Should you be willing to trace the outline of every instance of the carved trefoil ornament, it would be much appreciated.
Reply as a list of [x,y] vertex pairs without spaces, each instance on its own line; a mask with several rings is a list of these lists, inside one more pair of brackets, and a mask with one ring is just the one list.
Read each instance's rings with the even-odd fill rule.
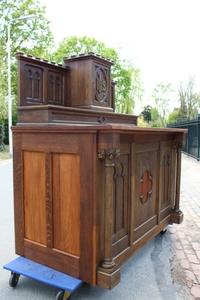
[[153,179],[151,173],[147,170],[145,170],[140,180],[140,194],[139,198],[142,204],[144,204],[150,200],[152,195],[152,191]]
[[95,94],[95,100],[99,102],[108,102],[108,71],[107,69],[96,65],[95,68],[95,81],[96,85]]
[[64,104],[63,103],[63,97],[62,93],[63,87],[63,79],[62,75],[56,72],[50,71],[48,73],[47,90],[47,94],[48,102],[50,103],[54,103],[60,105]]
[[25,71],[25,84],[24,82],[25,97],[26,101],[31,104],[36,102],[38,103],[42,103],[43,101],[43,72],[41,68],[34,67],[30,65],[26,64],[24,69]]

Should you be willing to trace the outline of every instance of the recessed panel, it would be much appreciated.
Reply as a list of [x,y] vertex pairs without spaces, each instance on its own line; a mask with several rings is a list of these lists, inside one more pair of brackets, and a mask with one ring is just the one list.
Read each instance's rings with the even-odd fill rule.
[[46,216],[45,193],[45,154],[38,152],[33,152],[25,151],[24,154],[24,206],[25,228],[25,238],[42,244],[46,245]]
[[80,159],[79,155],[73,154],[53,154],[53,216],[54,248],[80,257]]
[[133,164],[134,168],[134,178],[135,182],[134,187],[134,193],[133,197],[134,201],[134,240],[135,240],[156,225],[157,215],[157,205],[158,191],[157,193],[158,181],[158,144],[156,143],[149,143],[145,144],[137,144],[135,148],[135,160]]

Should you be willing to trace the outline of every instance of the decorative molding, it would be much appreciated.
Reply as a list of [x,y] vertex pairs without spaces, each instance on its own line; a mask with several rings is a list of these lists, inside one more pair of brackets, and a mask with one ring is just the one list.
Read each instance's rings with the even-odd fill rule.
[[170,193],[171,189],[170,178],[170,170],[171,160],[171,156],[169,152],[170,151],[166,151],[163,156],[162,161],[162,169],[163,179],[162,177],[163,183],[163,193],[162,198],[163,196],[162,202],[164,203],[168,203],[170,200]]
[[95,65],[95,81],[96,85],[95,92],[95,101],[103,103],[108,102],[108,69],[101,66]]
[[152,191],[153,179],[151,173],[147,170],[146,169],[142,176],[140,180],[140,194],[139,198],[142,204],[144,204],[149,201],[152,195]]
[[177,151],[181,151],[183,144],[183,142],[181,141],[174,141],[172,146],[174,150],[175,149]]
[[121,177],[124,178],[125,174],[124,170],[124,166],[122,162],[120,160],[119,162],[115,164],[114,171],[114,177],[115,181],[116,179]]
[[52,201],[51,182],[51,176],[52,178],[51,169],[51,153],[46,153],[45,165],[46,181],[46,211],[47,213],[46,218],[46,222],[47,240],[47,246],[50,248],[52,248],[53,244],[52,243]]
[[62,93],[63,89],[63,75],[60,73],[50,70],[48,71],[47,84],[47,95],[48,103],[55,103],[61,105],[63,104],[63,97]]
[[163,156],[163,158],[162,163],[165,168],[166,166],[169,167],[171,162],[171,158],[169,153],[167,151]]
[[105,160],[107,160],[112,161],[120,156],[120,149],[116,148],[115,149],[111,149],[105,150],[107,149],[101,149],[99,150],[97,155],[98,157],[98,159]]
[[25,67],[24,71],[25,73],[25,97],[28,102],[33,103],[42,103],[43,101],[43,69],[39,67],[31,66],[33,65],[26,64]]

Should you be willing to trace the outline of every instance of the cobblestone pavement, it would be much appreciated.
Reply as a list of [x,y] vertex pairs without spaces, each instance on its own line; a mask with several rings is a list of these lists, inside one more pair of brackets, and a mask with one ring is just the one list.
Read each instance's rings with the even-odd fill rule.
[[171,263],[172,267],[171,271],[173,280],[181,286],[185,291],[185,295],[184,299],[200,299],[200,163],[194,159],[184,155],[183,160],[182,167],[181,190],[181,209],[184,214],[184,222],[180,225],[174,225],[169,228],[170,238],[173,241],[172,246],[172,256]]

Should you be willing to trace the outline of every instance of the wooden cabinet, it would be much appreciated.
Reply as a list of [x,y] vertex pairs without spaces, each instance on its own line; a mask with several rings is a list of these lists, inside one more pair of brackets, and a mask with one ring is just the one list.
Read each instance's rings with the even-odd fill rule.
[[[113,95],[109,94],[105,106],[101,103],[98,109],[94,111],[93,104],[97,105],[97,97],[90,98],[91,109],[69,107],[64,103],[71,103],[64,97],[69,93],[68,89],[72,88],[67,73],[70,69],[70,64],[66,70],[53,64],[54,72],[60,72],[65,79],[62,104],[58,106],[42,100],[48,95],[39,81],[42,90],[37,93],[42,96],[40,105],[34,103],[30,104],[28,85],[24,86],[26,80],[20,81],[20,91],[19,123],[13,128],[14,150],[14,190],[16,253],[79,278],[88,283],[108,288],[115,286],[120,281],[120,265],[148,240],[154,237],[169,224],[182,222],[182,214],[179,208],[181,145],[185,130],[140,128],[136,126],[136,117],[117,114],[107,109],[107,105],[111,105]],[[28,75],[26,64],[35,68],[40,68],[43,75],[42,79],[48,87],[48,78],[46,68],[51,70],[51,65],[20,54],[19,58],[21,79]],[[98,83],[98,93],[101,86],[105,93],[105,83]],[[104,81],[104,76],[99,78]],[[112,85],[109,78],[108,84]]]

